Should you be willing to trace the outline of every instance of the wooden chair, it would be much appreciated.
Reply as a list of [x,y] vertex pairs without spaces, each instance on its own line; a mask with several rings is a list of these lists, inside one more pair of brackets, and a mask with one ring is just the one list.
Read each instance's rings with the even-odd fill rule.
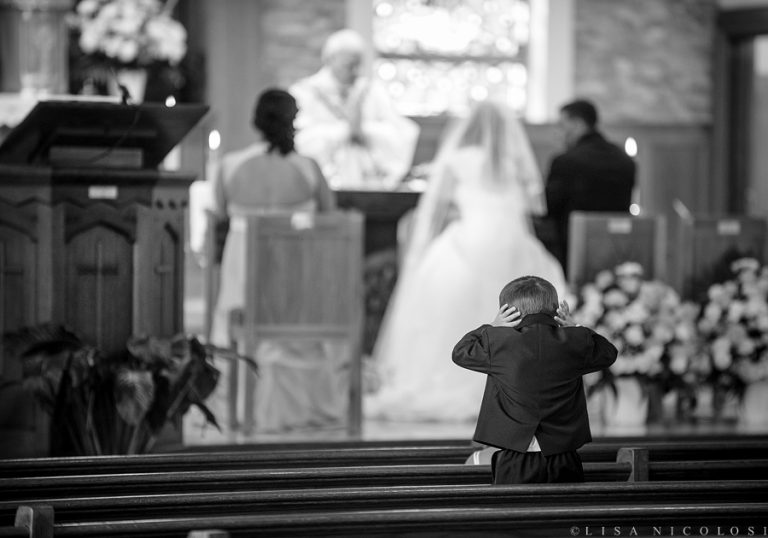
[[672,231],[674,251],[671,283],[685,299],[699,299],[701,294],[705,292],[710,284],[730,277],[730,262],[741,257],[753,257],[764,264],[766,260],[766,219],[758,217],[726,215],[694,215],[680,203],[675,203],[676,216],[672,223]]
[[[248,281],[242,318],[233,328],[233,338],[244,355],[254,357],[260,365],[262,379],[268,374],[268,366],[260,355],[264,344],[277,342],[319,346],[326,356],[313,357],[299,356],[288,359],[281,365],[290,371],[291,360],[296,368],[306,368],[303,375],[311,377],[313,370],[320,378],[330,372],[336,377],[338,391],[347,393],[347,427],[350,433],[359,434],[361,425],[361,341],[363,322],[363,216],[358,212],[347,211],[314,215],[298,213],[292,216],[258,216],[248,218],[246,236],[246,273]],[[246,370],[244,388],[245,411],[243,428],[246,432],[254,427],[254,392],[258,383],[252,372]]]
[[221,221],[214,212],[206,209],[205,214],[206,220],[205,229],[203,265],[204,313],[204,335],[206,340],[210,340],[214,314],[220,281],[221,253],[225,236]]
[[642,265],[646,278],[666,279],[667,274],[666,259],[666,218],[662,216],[632,216],[625,213],[573,212],[570,217],[569,227],[568,280],[572,286],[578,287],[592,280],[599,271],[611,268],[623,262],[632,261]]

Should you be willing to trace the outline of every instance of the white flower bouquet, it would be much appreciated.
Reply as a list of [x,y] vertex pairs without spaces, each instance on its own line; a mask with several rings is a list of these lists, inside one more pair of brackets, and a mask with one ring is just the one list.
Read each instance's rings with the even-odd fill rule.
[[740,258],[731,263],[732,278],[720,283],[713,284],[709,287],[706,301],[697,327],[705,342],[705,348],[711,361],[713,378],[721,389],[740,391],[748,384],[768,379],[768,267],[762,266],[755,258]]
[[172,0],[164,3],[159,0],[80,0],[71,19],[71,26],[79,32],[78,42],[81,51],[95,62],[102,64],[106,67],[146,67],[158,62],[165,62],[174,67],[183,59],[187,51],[187,34],[183,26],[170,16],[176,1]]
[[648,379],[660,378],[670,374],[681,377],[689,370],[688,358],[695,355],[697,306],[689,303],[682,303],[677,293],[664,282],[643,280],[643,267],[633,262],[626,262],[610,270],[604,270],[597,274],[595,281],[582,287],[580,302],[573,316],[579,324],[590,327],[607,338],[618,348],[619,356],[609,372],[614,376],[641,376]]

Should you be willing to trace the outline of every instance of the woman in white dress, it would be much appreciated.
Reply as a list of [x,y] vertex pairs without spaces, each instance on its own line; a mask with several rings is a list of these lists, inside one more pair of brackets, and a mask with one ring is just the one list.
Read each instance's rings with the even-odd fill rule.
[[[257,141],[244,149],[229,153],[224,156],[213,186],[215,212],[221,218],[228,218],[230,223],[222,257],[220,286],[211,329],[211,342],[219,347],[230,348],[229,323],[230,311],[243,307],[247,281],[245,271],[245,238],[246,218],[251,215],[292,214],[299,212],[329,211],[335,208],[335,197],[314,159],[298,154],[294,148],[294,120],[298,110],[294,97],[282,89],[268,89],[259,96],[254,111],[253,120]],[[277,430],[310,421],[307,402],[319,395],[312,385],[312,375],[297,375],[281,363],[307,351],[299,345],[266,343],[259,348],[256,359],[260,369],[256,384],[254,411],[256,426],[258,430]],[[238,417],[227,416],[229,396],[228,392],[230,369],[226,363],[216,363],[222,373],[216,389],[207,402],[223,429],[242,419],[245,401],[238,397]],[[245,363],[235,365],[241,385],[245,374]]]
[[486,101],[475,105],[470,114],[450,131],[439,150],[426,188],[415,211],[412,234],[392,296],[373,351],[373,362],[379,373],[379,389],[365,398],[363,411],[369,420],[467,422],[476,420],[485,384],[484,378],[455,366],[450,358],[453,347],[466,332],[492,320],[498,309],[498,294],[505,284],[522,275],[536,275],[551,281],[562,298],[566,290],[566,282],[560,265],[534,235],[529,215],[545,213],[542,180],[527,136],[512,110],[501,104]]

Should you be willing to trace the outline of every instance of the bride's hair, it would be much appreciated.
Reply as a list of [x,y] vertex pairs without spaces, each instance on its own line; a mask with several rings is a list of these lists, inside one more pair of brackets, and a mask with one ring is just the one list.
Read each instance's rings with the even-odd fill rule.
[[419,259],[429,244],[446,225],[456,185],[454,165],[465,157],[458,150],[465,148],[477,148],[482,154],[482,168],[476,172],[480,180],[496,188],[519,188],[521,212],[538,215],[545,213],[544,186],[529,140],[522,125],[511,108],[503,104],[490,100],[475,103],[468,116],[459,120],[447,129],[432,165],[426,190],[421,197],[413,219],[413,227],[404,263]]
[[505,304],[515,306],[522,317],[529,314],[542,313],[555,315],[558,307],[558,298],[556,289],[550,282],[542,278],[534,276],[524,276],[509,282],[501,291],[499,297],[499,305],[501,306]]
[[458,149],[466,147],[475,147],[484,153],[484,169],[481,176],[489,185],[504,186],[513,183],[522,187],[527,197],[529,211],[534,214],[544,214],[543,180],[529,140],[521,121],[509,106],[494,100],[485,100],[474,103],[468,116],[456,122],[443,142],[437,160],[448,158]]
[[503,183],[505,168],[504,161],[505,153],[513,149],[509,145],[512,141],[508,140],[507,127],[505,123],[504,113],[499,105],[491,101],[481,101],[474,106],[470,114],[463,123],[458,126],[458,139],[456,144],[458,148],[470,146],[478,147],[486,151],[486,163],[489,168],[484,176],[494,183]]

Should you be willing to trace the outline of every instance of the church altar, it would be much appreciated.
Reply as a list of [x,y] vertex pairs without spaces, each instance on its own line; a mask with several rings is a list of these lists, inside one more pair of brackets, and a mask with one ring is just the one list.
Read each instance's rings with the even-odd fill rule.
[[[415,209],[422,191],[417,189],[403,186],[393,190],[335,189],[338,206],[343,209],[356,209],[362,212],[366,217],[365,232],[365,255],[392,249],[397,250],[398,242],[398,226],[400,219],[410,211]],[[554,249],[554,230],[546,219],[534,217],[533,222],[535,232],[540,240],[549,248]]]
[[338,206],[343,209],[355,209],[363,213],[365,217],[365,255],[379,251],[398,248],[398,225],[400,218],[416,207],[421,192],[406,187],[402,187],[396,190],[351,190],[341,189],[335,191]]

